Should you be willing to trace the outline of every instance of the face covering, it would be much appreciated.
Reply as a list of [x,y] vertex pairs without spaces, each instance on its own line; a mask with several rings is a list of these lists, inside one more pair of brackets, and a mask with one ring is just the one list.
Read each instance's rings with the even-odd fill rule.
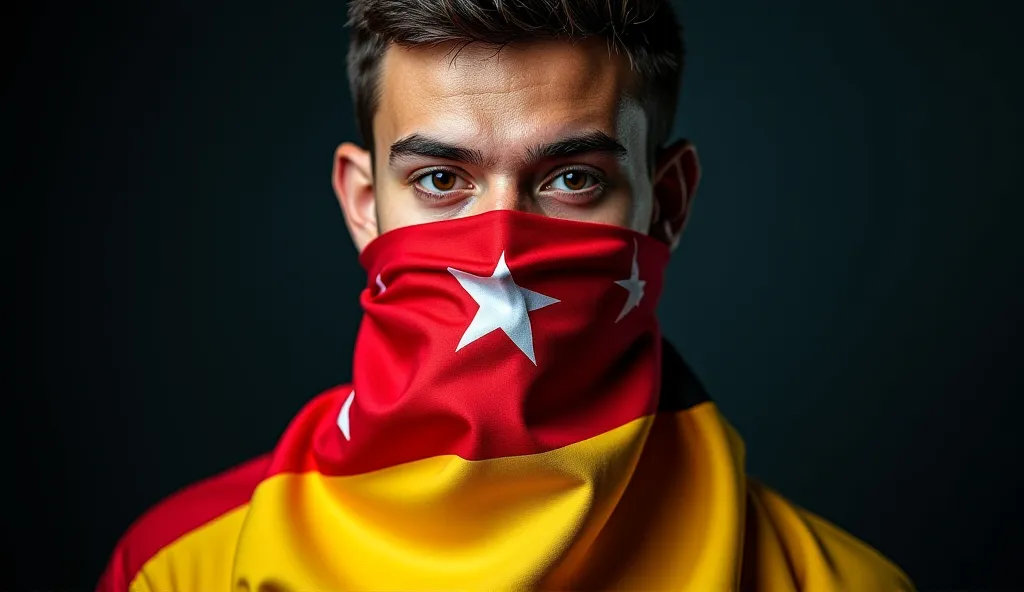
[[356,346],[353,384],[332,389],[307,404],[289,426],[273,452],[178,493],[139,519],[115,550],[99,591],[220,590],[259,592],[363,590],[730,590],[787,592],[801,590],[912,590],[906,575],[864,543],[743,475],[743,445],[670,345],[660,339],[654,312],[668,255],[665,245],[622,228],[564,221],[511,212],[494,213],[400,229],[374,240],[361,256],[369,278],[361,297],[365,315]]
[[[721,425],[693,433],[701,440],[699,454],[688,463],[674,411],[693,405],[677,397],[703,391],[673,386],[674,398],[661,398],[664,351],[655,312],[670,251],[666,244],[628,229],[497,210],[477,216],[406,227],[383,234],[368,245],[360,259],[369,276],[360,300],[365,313],[356,344],[352,384],[320,396],[292,422],[274,453],[268,477],[256,488],[238,544],[232,581],[239,590],[440,589],[519,589],[605,586],[611,582],[640,585],[723,584],[736,575],[738,487],[736,470],[711,465],[733,466],[733,449]],[[694,562],[707,553],[715,554],[715,568],[693,575]],[[698,485],[666,467],[683,465],[690,474],[708,473]],[[643,453],[654,437],[661,452]],[[678,528],[694,531],[681,541]]]

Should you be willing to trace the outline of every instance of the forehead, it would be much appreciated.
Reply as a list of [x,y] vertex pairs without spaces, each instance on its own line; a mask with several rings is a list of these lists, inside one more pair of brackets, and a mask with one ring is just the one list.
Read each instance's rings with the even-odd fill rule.
[[413,133],[425,133],[457,144],[470,144],[486,153],[507,153],[575,131],[597,129],[620,141],[631,152],[643,152],[647,124],[640,105],[630,95],[634,76],[625,57],[611,53],[603,40],[595,39],[582,42],[546,41],[507,45],[500,50],[476,44],[460,49],[455,44],[411,48],[392,45],[385,53],[381,69],[380,98],[374,118],[375,152],[386,155],[392,141]]

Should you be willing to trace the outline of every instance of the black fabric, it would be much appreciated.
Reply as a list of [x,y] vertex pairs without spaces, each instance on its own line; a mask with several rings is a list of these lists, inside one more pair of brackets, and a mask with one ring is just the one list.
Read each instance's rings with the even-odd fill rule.
[[658,412],[670,412],[688,409],[700,403],[711,400],[709,395],[692,370],[672,344],[668,340],[662,338],[662,384],[658,408]]

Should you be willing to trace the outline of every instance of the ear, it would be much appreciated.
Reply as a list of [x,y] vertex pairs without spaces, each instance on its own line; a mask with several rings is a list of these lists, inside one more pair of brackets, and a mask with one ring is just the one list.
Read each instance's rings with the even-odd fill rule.
[[701,177],[701,170],[696,148],[687,139],[678,141],[658,151],[653,184],[654,201],[649,234],[665,242],[675,249],[688,220],[694,196]]
[[332,184],[351,236],[359,252],[362,252],[366,245],[378,235],[373,179],[370,153],[354,144],[346,142],[340,145],[335,152],[332,174]]

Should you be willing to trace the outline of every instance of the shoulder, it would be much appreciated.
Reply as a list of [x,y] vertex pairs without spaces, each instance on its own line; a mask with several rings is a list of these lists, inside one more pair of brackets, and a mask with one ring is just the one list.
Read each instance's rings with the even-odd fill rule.
[[[147,586],[138,585],[138,589],[146,589],[166,577],[183,582],[182,574],[170,572],[203,568],[206,572],[221,569],[224,562],[216,559],[222,553],[233,553],[235,540],[253,491],[265,475],[270,459],[269,455],[264,455],[182,489],[161,501],[141,516],[130,526],[116,546],[97,588],[99,592],[125,592],[145,569]],[[183,565],[174,558],[191,558],[207,567]],[[203,574],[190,574],[186,580],[202,581]]]
[[[744,566],[744,575],[758,581],[774,581],[780,577],[793,578],[801,589],[907,591],[915,589],[908,576],[897,566],[872,547],[840,528],[787,500],[770,488],[755,480],[749,480],[747,529],[748,545],[754,545]],[[777,573],[781,568],[791,573],[785,575]]]

